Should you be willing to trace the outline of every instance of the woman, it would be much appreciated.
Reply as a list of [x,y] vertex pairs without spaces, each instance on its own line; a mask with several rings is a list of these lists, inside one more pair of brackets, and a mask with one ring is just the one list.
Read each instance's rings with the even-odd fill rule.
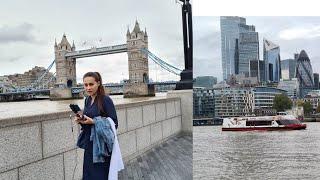
[[94,142],[90,141],[91,129],[94,123],[93,118],[99,116],[110,117],[114,122],[117,129],[118,123],[116,112],[114,105],[110,97],[105,95],[104,86],[103,88],[101,76],[98,72],[87,72],[83,77],[83,82],[86,93],[87,92],[88,96],[85,101],[85,104],[83,112],[85,120],[81,120],[80,118],[76,117],[75,121],[81,125],[83,131],[79,138],[81,138],[81,147],[79,147],[84,149],[83,172],[83,180],[107,180],[108,178],[109,169],[111,156],[105,158],[105,162],[101,163],[93,163],[93,143]]

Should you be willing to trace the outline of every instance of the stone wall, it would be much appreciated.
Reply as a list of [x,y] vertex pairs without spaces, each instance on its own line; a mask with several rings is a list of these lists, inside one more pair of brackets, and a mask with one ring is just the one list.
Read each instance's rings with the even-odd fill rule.
[[[83,150],[75,147],[75,143],[80,130],[79,126],[73,123],[69,118],[70,112],[61,112],[49,114],[0,120],[0,180],[33,179],[45,180],[54,179],[81,179],[82,173]],[[117,112],[119,123],[118,132],[118,136],[122,154],[125,161],[132,159],[169,138],[181,132],[182,127],[181,102],[179,98],[168,98],[156,100],[139,102],[116,105]]]
[[[167,97],[170,98],[179,98],[181,102],[182,126],[182,131],[183,133],[192,135],[193,129],[193,91],[192,89],[188,89],[186,90],[180,90],[168,91],[167,93]],[[175,105],[178,106],[178,104]]]

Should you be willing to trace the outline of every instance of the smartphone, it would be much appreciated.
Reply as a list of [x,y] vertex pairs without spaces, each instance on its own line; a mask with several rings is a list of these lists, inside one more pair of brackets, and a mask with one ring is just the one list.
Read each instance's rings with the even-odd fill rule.
[[84,120],[84,116],[77,113],[82,110],[80,108],[77,104],[70,104],[69,106],[72,111],[76,114],[76,116],[80,117],[83,121]]

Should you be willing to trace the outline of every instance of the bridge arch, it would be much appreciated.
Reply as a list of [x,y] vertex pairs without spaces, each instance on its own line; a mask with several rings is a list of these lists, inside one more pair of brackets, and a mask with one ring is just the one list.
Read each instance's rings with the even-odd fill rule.
[[72,84],[72,80],[69,79],[67,82],[67,87],[70,88],[71,88],[73,83]]
[[143,82],[145,83],[149,83],[149,78],[147,74],[145,72],[143,75]]

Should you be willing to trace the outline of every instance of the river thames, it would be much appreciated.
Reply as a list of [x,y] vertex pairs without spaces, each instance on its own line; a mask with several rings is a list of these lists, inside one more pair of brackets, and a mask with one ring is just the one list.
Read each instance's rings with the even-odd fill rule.
[[[69,103],[78,104],[82,109],[84,104],[84,98],[82,99],[63,100],[57,101],[50,101],[49,99],[43,100],[19,101],[21,102],[0,102],[0,115],[1,113],[0,119],[23,117],[24,116],[32,116],[41,114],[54,113],[66,111],[71,111],[69,107]],[[114,95],[110,96],[113,101],[115,105],[135,103],[135,102],[139,102],[147,100],[152,100],[161,99],[166,97],[167,93],[156,93],[156,96],[152,97],[127,98],[125,98],[121,95]]]
[[281,131],[264,131],[242,132],[221,132],[221,126],[211,126],[193,127],[193,173],[194,179],[320,179],[320,122],[316,123],[307,123],[307,130]]

